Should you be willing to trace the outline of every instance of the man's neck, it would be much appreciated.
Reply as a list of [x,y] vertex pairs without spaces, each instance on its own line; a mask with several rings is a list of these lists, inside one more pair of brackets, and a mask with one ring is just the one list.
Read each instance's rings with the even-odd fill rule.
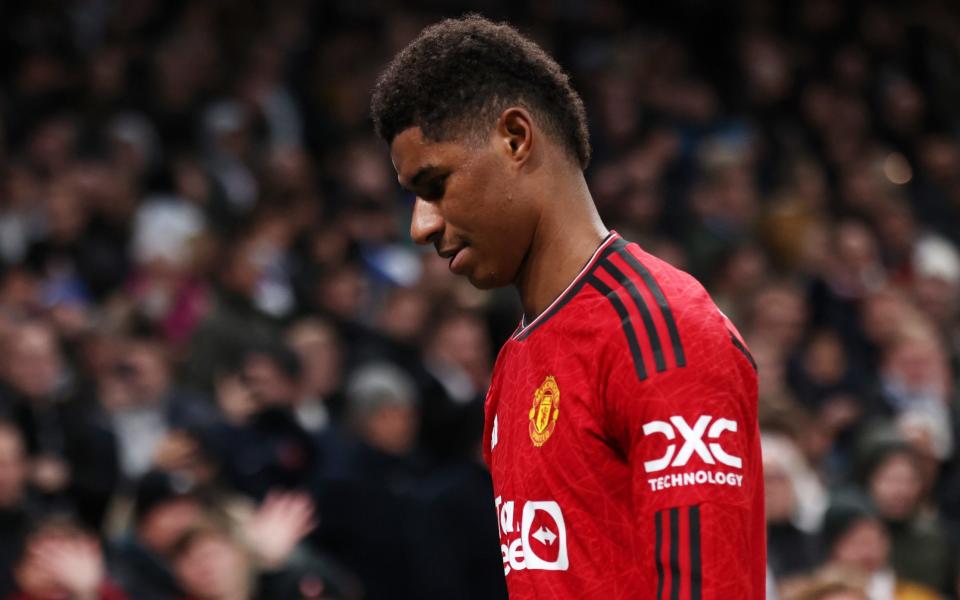
[[539,316],[556,299],[560,296],[587,263],[608,232],[598,215],[586,185],[581,175],[577,181],[561,186],[542,214],[521,272],[516,281],[524,313],[524,320],[527,324]]

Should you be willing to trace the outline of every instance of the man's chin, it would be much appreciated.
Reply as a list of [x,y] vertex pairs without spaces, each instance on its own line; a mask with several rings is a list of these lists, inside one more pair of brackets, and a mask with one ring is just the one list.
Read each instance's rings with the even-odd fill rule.
[[479,274],[475,271],[471,271],[465,275],[472,286],[480,290],[487,290],[507,286],[512,282],[505,280],[494,271],[486,271]]

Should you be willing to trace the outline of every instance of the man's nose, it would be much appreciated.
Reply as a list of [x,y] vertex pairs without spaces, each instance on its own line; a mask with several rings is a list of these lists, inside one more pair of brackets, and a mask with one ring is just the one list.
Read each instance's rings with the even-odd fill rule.
[[429,202],[417,197],[414,205],[410,231],[411,237],[417,244],[423,245],[434,243],[437,238],[442,235],[444,223],[442,216],[436,204]]

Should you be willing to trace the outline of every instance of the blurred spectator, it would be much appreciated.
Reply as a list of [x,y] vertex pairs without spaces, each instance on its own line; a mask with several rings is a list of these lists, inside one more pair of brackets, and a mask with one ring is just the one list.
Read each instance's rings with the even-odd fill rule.
[[363,582],[366,599],[413,599],[419,596],[417,557],[424,555],[413,550],[422,539],[424,524],[419,517],[421,508],[414,493],[420,488],[421,462],[414,455],[416,441],[418,404],[417,389],[409,375],[397,367],[382,363],[373,363],[358,368],[346,382],[345,436],[341,448],[345,463],[334,469],[326,466],[320,470],[313,489],[322,519],[316,537],[320,544],[341,559]]
[[342,409],[342,399],[338,398],[342,384],[343,372],[342,343],[335,329],[328,323],[319,319],[309,318],[296,322],[287,332],[287,343],[296,351],[303,368],[303,388],[296,409],[298,421],[307,431],[318,432],[330,426],[332,409]]
[[7,598],[13,590],[13,567],[26,534],[31,524],[38,516],[36,502],[30,496],[28,485],[28,460],[22,437],[18,429],[11,423],[0,420],[0,530],[4,531],[0,539],[0,598]]
[[801,340],[808,321],[808,306],[801,289],[789,283],[777,282],[766,285],[754,296],[750,312],[752,319],[747,329],[748,342],[755,338],[767,341],[782,352],[786,349],[792,348]]
[[425,360],[428,370],[440,381],[451,400],[457,403],[466,403],[476,398],[488,386],[492,366],[490,362],[491,349],[487,334],[479,318],[468,313],[450,315],[440,320],[427,346]]
[[15,576],[18,593],[11,596],[11,600],[54,600],[62,598],[88,598],[100,600],[122,600],[128,597],[107,578],[104,557],[96,537],[67,519],[49,518],[38,525],[28,534],[24,542],[23,550],[15,569]]
[[298,422],[294,410],[300,397],[303,373],[301,364],[295,352],[282,343],[248,348],[242,355],[238,370],[223,377],[218,388],[218,401],[229,422],[215,433],[217,454],[222,461],[222,470],[225,480],[237,490],[254,498],[263,498],[270,488],[293,488],[305,485],[312,479],[314,468],[317,464],[316,447],[310,435]]
[[177,197],[160,196],[146,199],[135,214],[130,250],[136,262],[136,270],[127,283],[130,295],[139,314],[162,329],[167,340],[181,344],[189,340],[208,310],[210,302],[209,283],[202,278],[202,269],[210,251],[208,238],[203,237],[205,225],[204,215],[192,201]]
[[146,474],[138,483],[135,498],[132,533],[119,539],[111,551],[111,571],[126,592],[139,600],[175,600],[183,594],[176,583],[169,561],[175,542],[190,529],[200,526],[204,521],[207,508],[196,493],[185,482],[177,480],[166,473],[156,471]]
[[856,583],[857,578],[856,574],[834,570],[825,569],[792,587],[783,596],[783,600],[872,600],[864,590],[864,585]]
[[819,530],[821,518],[826,505],[826,495],[816,475],[805,463],[805,459],[793,443],[786,436],[766,435],[762,439],[764,467],[764,481],[766,501],[768,564],[775,578],[779,580],[810,571],[820,562],[815,533]]
[[176,541],[172,549],[172,559],[179,584],[186,592],[182,598],[193,600],[245,600],[282,598],[346,600],[358,597],[352,583],[336,576],[317,562],[315,558],[306,560],[299,566],[291,565],[291,558],[299,541],[313,528],[312,506],[306,496],[286,493],[268,496],[261,507],[242,526],[237,534],[211,520],[183,533]]
[[270,343],[279,332],[279,327],[256,303],[255,296],[264,272],[256,244],[252,239],[246,238],[225,250],[224,264],[217,274],[217,285],[211,308],[200,322],[189,342],[189,350],[185,368],[185,377],[192,386],[201,389],[212,389],[217,368],[225,362],[235,362],[241,359],[238,351],[251,346]]
[[866,578],[865,589],[870,600],[935,600],[939,597],[934,589],[911,582],[894,571],[890,561],[891,545],[889,534],[881,521],[862,499],[855,496],[835,500],[826,512],[823,529],[824,547],[828,555],[827,567],[852,571]]
[[31,462],[30,480],[47,504],[74,511],[92,528],[99,527],[118,477],[118,462],[113,434],[96,407],[81,405],[79,399],[71,397],[70,375],[53,330],[43,323],[35,322],[18,327],[5,339],[7,361],[0,396],[3,408],[18,425],[24,437]]
[[423,359],[428,383],[422,391],[420,442],[422,447],[436,457],[459,457],[472,451],[471,445],[478,432],[477,426],[482,420],[482,405],[492,368],[489,334],[479,315],[469,312],[454,313],[438,317],[427,337]]
[[357,457],[356,472],[378,481],[394,469],[391,464],[398,466],[412,453],[416,441],[418,404],[417,391],[410,377],[397,368],[386,364],[371,364],[357,370],[347,383],[347,421],[364,448]]
[[949,422],[949,414],[953,390],[953,376],[947,355],[940,339],[930,327],[902,328],[883,353],[880,375],[883,395],[890,411],[897,413],[907,410],[926,412],[940,421]]
[[171,369],[164,349],[159,341],[146,338],[128,340],[119,348],[118,355],[100,385],[100,402],[108,411],[109,419],[116,436],[122,473],[129,480],[135,480],[152,468],[175,470],[181,466],[189,452],[181,440],[186,436],[203,437],[217,423],[218,417],[212,406],[205,398],[175,388]]
[[867,458],[863,475],[866,489],[876,510],[877,517],[883,521],[890,538],[890,562],[898,576],[946,592],[954,578],[954,552],[939,519],[924,503],[924,491],[923,470],[917,452],[906,443],[888,443],[874,449]]

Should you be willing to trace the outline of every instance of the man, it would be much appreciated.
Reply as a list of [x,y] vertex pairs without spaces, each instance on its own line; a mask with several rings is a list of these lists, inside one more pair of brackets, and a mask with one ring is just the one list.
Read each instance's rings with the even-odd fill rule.
[[159,340],[143,337],[124,341],[120,347],[121,354],[98,382],[101,403],[107,411],[106,419],[115,433],[118,457],[122,473],[128,481],[135,481],[154,467],[170,471],[189,470],[198,451],[196,440],[204,440],[219,423],[219,416],[205,397],[179,389],[175,383],[169,358]]
[[[312,437],[298,422],[294,411],[300,394],[303,374],[301,362],[295,352],[282,342],[248,347],[242,351],[242,358],[236,370],[225,375],[221,383],[220,406],[232,403],[243,406],[234,413],[235,422],[225,424],[211,437],[215,447],[214,454],[220,458],[223,478],[237,491],[257,499],[263,499],[272,488],[294,488],[307,484],[317,463],[316,449]],[[242,398],[238,401],[227,399],[232,393]]]
[[377,81],[371,110],[378,134],[388,142],[400,184],[415,195],[410,235],[420,244],[433,244],[454,273],[464,275],[478,288],[516,285],[525,313],[519,327],[500,352],[486,402],[485,456],[493,475],[504,569],[511,598],[751,600],[763,598],[765,567],[763,496],[757,414],[757,383],[754,365],[738,333],[697,281],[606,230],[597,213],[583,175],[590,151],[583,104],[559,66],[533,43],[509,27],[473,16],[432,25],[396,56]]
[[0,379],[0,412],[20,429],[30,462],[29,480],[45,510],[73,511],[89,529],[99,529],[119,475],[119,467],[114,435],[99,409],[84,402],[69,383],[70,376],[55,330],[46,322],[32,321],[19,324],[0,344],[0,352],[4,357]]
[[120,586],[129,594],[139,600],[175,600],[183,595],[176,583],[169,557],[177,540],[188,531],[203,524],[206,517],[207,505],[198,490],[161,471],[154,470],[146,473],[137,483],[134,501],[133,525],[128,534],[117,540],[112,549],[111,571]]

